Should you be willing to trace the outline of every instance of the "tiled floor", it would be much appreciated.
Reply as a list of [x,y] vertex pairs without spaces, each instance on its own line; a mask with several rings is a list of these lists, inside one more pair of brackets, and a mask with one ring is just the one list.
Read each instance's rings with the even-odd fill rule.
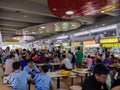
[[[71,84],[71,78],[63,78],[62,80],[61,78],[60,87],[61,88],[67,90],[69,90],[69,88]],[[5,85],[3,85],[2,80],[2,76],[1,78],[2,74],[2,69],[0,64],[0,90],[11,90],[9,86]],[[76,77],[78,78],[74,78],[74,84],[78,84],[76,83],[80,82],[80,77]],[[54,80],[53,78],[54,84],[54,86],[55,90],[56,90],[56,85],[57,87],[56,83],[57,83],[55,78]],[[31,85],[30,90],[35,90],[34,87],[34,85]]]

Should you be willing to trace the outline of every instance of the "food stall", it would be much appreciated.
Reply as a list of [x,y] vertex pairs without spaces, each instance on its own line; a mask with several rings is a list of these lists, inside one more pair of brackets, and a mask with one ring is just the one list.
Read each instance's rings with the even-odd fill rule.
[[94,56],[95,53],[100,52],[100,44],[96,43],[96,40],[87,40],[83,41],[83,54],[84,56],[88,56],[89,55]]
[[82,46],[81,42],[71,42],[71,50],[74,54],[76,52],[77,48],[77,47]]
[[60,43],[56,43],[55,45],[54,43],[55,48],[57,48],[62,45]]
[[100,41],[101,46],[103,49],[107,49],[107,51],[108,51],[115,55],[116,56],[120,55],[120,37],[109,37],[105,38],[101,38]]
[[11,50],[12,49],[17,49],[21,50],[25,48],[25,49],[29,49],[30,48],[28,43],[19,41],[20,40],[14,39],[6,39],[0,44],[0,48],[1,47],[4,49],[9,46]]
[[62,46],[62,50],[70,49],[71,48],[70,43],[62,43],[61,48]]
[[49,45],[42,44],[44,45],[40,45],[39,48],[39,49],[43,50],[41,49],[45,50],[48,50],[49,49]]

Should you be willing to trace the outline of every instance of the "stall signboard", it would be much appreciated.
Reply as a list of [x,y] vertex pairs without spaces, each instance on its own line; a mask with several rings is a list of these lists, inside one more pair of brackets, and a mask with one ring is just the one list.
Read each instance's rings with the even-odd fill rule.
[[13,39],[6,39],[5,42],[19,42],[19,40]]
[[83,41],[83,45],[85,45],[96,44],[96,41],[94,40],[85,40],[87,41]]
[[103,44],[101,45],[103,49],[104,48],[109,48],[116,47],[120,47],[120,43],[109,43],[107,44]]
[[80,46],[80,42],[71,42],[71,46]]
[[61,44],[55,44],[55,47],[61,46]]
[[62,43],[62,46],[70,46],[70,43]]
[[[108,38],[101,38],[100,40],[100,44],[104,44],[107,43],[105,44],[111,43],[118,43],[119,42],[119,38],[117,37],[112,37]],[[111,44],[111,45],[112,45],[113,44]]]

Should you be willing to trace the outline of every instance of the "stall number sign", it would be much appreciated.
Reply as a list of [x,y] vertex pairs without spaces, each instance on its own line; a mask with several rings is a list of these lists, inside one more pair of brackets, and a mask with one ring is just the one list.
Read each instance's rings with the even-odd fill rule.
[[72,41],[71,46],[80,46],[80,42],[73,42]]
[[88,41],[83,41],[84,46],[85,45],[94,44],[97,42],[94,40],[86,40]]
[[100,45],[104,48],[108,48],[115,47],[120,47],[120,43],[111,43],[107,44],[104,44]]
[[104,38],[100,39],[100,42],[101,44],[106,43],[115,43],[119,42],[119,41],[118,37],[115,37],[111,38]]
[[6,39],[5,42],[19,42],[19,40],[11,39]]

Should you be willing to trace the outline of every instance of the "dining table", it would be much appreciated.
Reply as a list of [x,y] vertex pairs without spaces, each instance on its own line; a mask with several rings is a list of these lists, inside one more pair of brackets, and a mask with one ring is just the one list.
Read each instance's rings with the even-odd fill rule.
[[80,75],[81,79],[81,85],[83,82],[82,76],[83,77],[82,75],[85,75],[85,79],[86,78],[92,74],[92,72],[91,72],[87,69],[73,69],[72,72],[73,72]]
[[56,65],[60,65],[60,63],[42,63],[40,64],[36,64],[38,67],[49,64],[50,65],[55,66]]
[[61,88],[60,87],[60,78],[64,77],[75,76],[77,74],[72,72],[69,74],[65,74],[67,75],[57,73],[60,71],[55,71],[57,72],[48,72],[47,74],[52,78],[57,78],[57,89]]

